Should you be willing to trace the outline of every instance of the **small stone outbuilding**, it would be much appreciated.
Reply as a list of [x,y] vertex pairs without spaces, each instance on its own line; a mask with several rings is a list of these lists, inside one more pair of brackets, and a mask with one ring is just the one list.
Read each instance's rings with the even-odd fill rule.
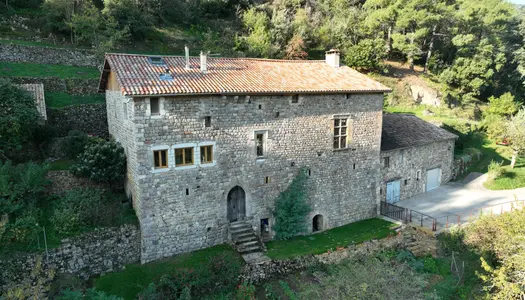
[[457,136],[443,129],[410,114],[394,114],[384,113],[383,120],[381,146],[381,166],[382,182],[380,192],[381,201],[392,203],[407,199],[415,195],[434,189],[451,180],[453,165],[455,140]]

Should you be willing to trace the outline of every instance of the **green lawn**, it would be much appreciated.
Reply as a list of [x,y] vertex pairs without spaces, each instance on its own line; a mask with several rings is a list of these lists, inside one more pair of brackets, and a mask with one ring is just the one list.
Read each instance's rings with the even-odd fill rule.
[[89,67],[82,67],[59,65],[23,63],[0,62],[0,77],[48,77],[71,78],[90,79],[99,78],[100,74],[99,70],[97,68]]
[[105,103],[105,94],[78,95],[71,95],[66,93],[60,92],[45,92],[45,96],[46,106],[52,108],[60,108],[71,105],[88,104],[100,104]]
[[493,190],[501,190],[514,189],[518,188],[525,187],[525,162],[520,163],[522,164],[517,164],[515,168],[511,170],[510,166],[505,166],[504,169],[505,171],[503,175],[493,180],[489,180],[484,184],[486,188]]
[[74,164],[75,164],[75,161],[67,159],[60,159],[50,163],[49,170],[54,171],[65,170],[69,170],[70,167]]
[[59,45],[50,43],[42,42],[31,41],[27,40],[11,39],[0,39],[0,44],[10,44],[17,45],[34,46],[41,47],[62,48],[73,48],[70,46],[65,44],[61,44]]
[[188,253],[142,265],[138,264],[128,265],[125,270],[118,272],[110,273],[94,280],[94,287],[98,290],[104,291],[109,294],[119,296],[129,300],[136,299],[137,294],[141,292],[144,288],[152,282],[157,281],[163,274],[168,274],[173,270],[177,268],[197,268],[221,253],[230,252],[241,261],[242,259],[231,246],[224,244],[193,252]]
[[391,229],[394,224],[382,219],[374,218],[353,223],[325,231],[321,233],[297,237],[290,240],[280,241],[271,241],[266,244],[268,250],[267,255],[273,259],[286,259],[309,254],[318,254],[323,253],[331,249],[335,250],[338,246],[346,247],[352,244],[357,244],[368,240],[385,238],[395,232]]

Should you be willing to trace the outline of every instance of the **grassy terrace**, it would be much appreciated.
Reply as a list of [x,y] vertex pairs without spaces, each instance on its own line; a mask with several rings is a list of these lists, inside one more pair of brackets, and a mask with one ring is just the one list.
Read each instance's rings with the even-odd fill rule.
[[71,95],[66,93],[60,92],[46,92],[45,95],[46,106],[53,108],[60,108],[71,105],[88,104],[100,104],[105,103],[105,96],[104,94],[78,95]]
[[139,293],[151,283],[157,281],[162,275],[171,273],[174,269],[187,268],[197,268],[221,253],[230,252],[242,262],[242,259],[231,246],[224,244],[213,247],[165,259],[142,265],[138,264],[128,265],[124,271],[107,274],[99,278],[95,279],[94,284],[97,290],[101,290],[113,295],[119,296],[129,300],[136,299],[137,294]]
[[58,65],[36,64],[26,63],[22,63],[0,62],[0,77],[48,77],[71,78],[88,79],[99,78],[100,74],[97,68],[87,67],[82,67]]
[[270,241],[267,245],[268,250],[267,255],[273,259],[286,259],[309,254],[320,254],[332,249],[339,247],[346,247],[351,244],[358,244],[368,240],[385,238],[395,232],[391,229],[394,224],[382,219],[374,218],[353,223],[332,229],[316,234],[297,237],[290,240],[282,241]]

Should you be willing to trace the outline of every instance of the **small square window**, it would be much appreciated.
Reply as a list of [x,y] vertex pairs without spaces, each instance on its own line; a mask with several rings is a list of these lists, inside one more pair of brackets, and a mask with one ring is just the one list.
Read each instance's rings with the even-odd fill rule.
[[405,186],[408,185],[408,179],[406,179],[405,178],[404,183]]
[[168,167],[167,156],[167,150],[156,150],[158,151],[153,151],[154,157],[154,166],[156,169],[159,168],[166,168]]
[[258,106],[259,111],[260,110],[262,109],[262,105],[260,103]]
[[350,99],[351,98],[351,94],[347,93],[345,95],[345,99]]
[[183,148],[175,149],[175,164],[177,167],[180,166],[184,166],[193,165],[193,147],[188,147],[190,148]]
[[151,115],[159,115],[160,113],[160,107],[159,102],[160,102],[158,97],[154,97],[150,98],[150,109]]
[[389,168],[390,166],[390,158],[388,157],[384,157],[384,166],[385,168]]
[[201,146],[200,149],[201,160],[201,164],[205,164],[212,163],[213,161],[213,146],[211,145],[207,146]]
[[204,119],[204,124],[205,128],[207,128],[211,127],[211,116],[206,116]]
[[291,101],[291,103],[295,104],[299,103],[299,95],[293,95]]
[[271,177],[267,176],[266,176],[264,180],[265,185],[266,184],[269,184],[271,181]]

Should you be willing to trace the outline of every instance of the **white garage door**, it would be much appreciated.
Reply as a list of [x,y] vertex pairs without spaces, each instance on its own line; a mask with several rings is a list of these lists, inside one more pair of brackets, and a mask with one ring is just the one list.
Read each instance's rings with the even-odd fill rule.
[[431,169],[427,171],[426,191],[429,191],[434,189],[440,186],[441,180],[441,168],[434,168],[436,169]]

